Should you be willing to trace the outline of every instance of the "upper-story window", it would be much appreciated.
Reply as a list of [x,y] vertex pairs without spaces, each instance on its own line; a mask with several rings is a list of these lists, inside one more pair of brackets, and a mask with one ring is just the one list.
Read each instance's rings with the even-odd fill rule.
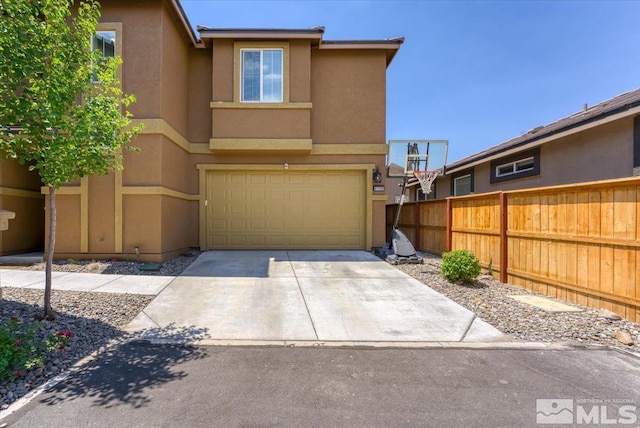
[[[102,58],[111,58],[116,56],[116,31],[97,31],[91,39],[92,51],[100,51]],[[93,82],[98,82],[99,80],[94,69],[93,78],[92,77]]]
[[116,54],[116,31],[97,31],[92,38],[92,46],[93,50],[97,50],[101,52],[103,57],[114,57]]
[[283,102],[283,49],[241,49],[241,102]]

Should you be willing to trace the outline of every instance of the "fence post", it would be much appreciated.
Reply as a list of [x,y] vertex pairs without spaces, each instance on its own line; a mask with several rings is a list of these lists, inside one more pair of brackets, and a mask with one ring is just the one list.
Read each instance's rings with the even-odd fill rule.
[[446,252],[452,251],[452,212],[452,199],[447,197],[446,204]]
[[506,283],[508,278],[507,275],[508,253],[507,230],[508,219],[507,214],[507,194],[501,191],[500,196],[500,280],[502,283]]
[[414,225],[415,233],[414,232],[415,240],[415,249],[421,252],[420,248],[421,244],[420,233],[420,212],[421,208],[420,204],[417,200],[415,203],[414,221]]

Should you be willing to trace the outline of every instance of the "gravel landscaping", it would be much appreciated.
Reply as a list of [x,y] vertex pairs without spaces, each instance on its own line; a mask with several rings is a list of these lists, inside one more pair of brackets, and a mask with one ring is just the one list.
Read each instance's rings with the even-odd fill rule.
[[[191,250],[185,253],[161,264],[161,268],[157,271],[141,270],[140,267],[144,265],[133,261],[103,260],[58,260],[54,261],[53,270],[63,272],[130,275],[147,275],[170,276],[176,276],[182,273],[202,252],[195,250]],[[45,263],[38,263],[38,264],[21,268],[23,270],[45,271]]]
[[[154,296],[126,294],[75,292],[55,290],[55,285],[52,294],[52,306],[57,315],[54,321],[39,321],[42,327],[38,333],[41,338],[47,337],[51,332],[68,331],[73,333],[66,350],[55,351],[48,354],[43,368],[31,370],[11,383],[0,383],[0,410],[4,410],[12,403],[32,390],[67,369],[82,358],[103,347],[113,340],[124,340],[128,337],[121,329],[151,302]],[[162,264],[158,271],[145,271],[139,269],[140,264],[133,261],[101,260],[58,260],[54,262],[53,271],[105,274],[178,276],[202,253],[200,251],[192,250]],[[3,300],[0,306],[0,320],[5,321],[15,316],[19,322],[33,322],[35,313],[42,311],[43,291],[3,287]],[[45,263],[19,268],[23,270],[45,270]]]
[[[503,283],[488,275],[481,275],[475,284],[466,285],[452,284],[441,276],[441,257],[427,253],[420,253],[424,258],[424,264],[420,265],[403,264],[395,267],[475,313],[480,317],[517,341],[538,342],[559,342],[590,345],[605,345],[631,351],[640,351],[640,325],[626,320],[612,320],[599,317],[600,310],[573,305],[582,308],[582,312],[551,312],[517,301],[508,296],[517,295],[541,295],[526,289]],[[629,345],[622,344],[616,337],[626,332],[634,343]],[[563,300],[552,299],[567,304]]]
[[[421,252],[425,260],[424,265],[398,265],[397,268],[472,311],[516,341],[539,342],[559,342],[592,345],[605,345],[631,351],[640,351],[640,325],[624,320],[612,320],[599,317],[599,310],[586,308],[579,312],[549,312],[517,301],[508,296],[517,295],[538,295],[536,293],[500,282],[488,275],[482,275],[476,283],[471,285],[451,284],[440,275],[441,257]],[[11,383],[0,383],[0,410],[6,409],[10,404],[69,367],[87,355],[106,346],[111,340],[127,340],[127,336],[121,329],[134,318],[152,300],[153,296],[122,294],[61,291],[54,289],[52,293],[52,305],[57,315],[54,321],[40,321],[42,338],[58,331],[71,331],[72,335],[67,349],[54,351],[47,355],[44,367],[32,370]],[[159,271],[141,271],[135,262],[121,261],[57,261],[53,268],[58,271],[137,275],[178,275],[198,257],[200,252],[195,250],[164,263]],[[3,300],[0,306],[0,321],[15,317],[21,321],[32,322],[35,313],[41,310],[43,294],[40,290],[10,288],[3,288]],[[619,340],[621,332],[626,332],[634,343],[626,345]],[[44,264],[23,268],[30,270],[44,270]]]
[[[107,345],[110,340],[126,337],[120,328],[128,324],[155,296],[124,294],[59,291],[53,289],[52,294],[52,306],[56,314],[55,321],[40,320],[39,338],[44,338],[59,331],[70,331],[72,335],[66,349],[53,351],[47,354],[44,367],[32,369],[11,383],[0,383],[0,410],[4,410],[13,402],[66,369],[87,355]],[[34,322],[34,315],[42,310],[43,292],[38,290],[15,288],[3,288],[3,299],[0,309],[0,319],[4,321],[15,316],[19,322]]]

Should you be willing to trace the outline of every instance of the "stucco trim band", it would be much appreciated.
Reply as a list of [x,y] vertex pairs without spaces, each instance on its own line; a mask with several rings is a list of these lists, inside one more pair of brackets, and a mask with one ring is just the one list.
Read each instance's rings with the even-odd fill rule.
[[122,195],[155,195],[166,196],[189,201],[199,201],[199,195],[193,195],[167,188],[163,186],[122,186]]
[[288,151],[297,151],[310,152],[312,148],[312,139],[250,139],[218,138],[212,138],[210,141],[210,149],[213,151]]
[[139,134],[158,134],[166,137],[187,152],[191,153],[191,145],[188,140],[184,137],[163,119],[158,118],[156,119],[141,119],[136,122],[144,125],[144,129],[139,132]]
[[218,101],[209,103],[212,109],[295,109],[308,110],[312,109],[312,102],[296,102],[274,103],[243,102],[227,102]]
[[32,191],[7,187],[0,187],[0,196],[20,197],[24,198],[39,199],[43,199],[44,195],[36,191]]
[[[191,143],[183,136],[164,120],[159,119],[141,119],[136,122],[141,123],[146,127],[139,134],[155,134],[162,135],[181,148],[191,154],[211,154],[212,150],[211,143]],[[340,143],[336,144],[312,144],[311,149],[299,149],[306,151],[310,150],[310,155],[354,155],[363,154],[368,155],[373,154],[386,155],[388,151],[387,145],[379,143],[363,144]],[[271,106],[263,104],[254,104],[247,108],[283,108],[282,105],[278,106]],[[268,140],[246,139],[247,141],[260,142],[260,144],[272,144],[267,141],[288,141],[286,140]],[[263,148],[258,147],[244,148],[234,146],[233,150],[260,150]],[[239,139],[213,139],[223,141],[233,141],[234,145]],[[245,103],[222,103],[229,105],[240,105],[245,108]],[[223,144],[216,150],[231,150],[224,148],[225,144]],[[311,103],[291,103],[291,106]],[[264,150],[279,150],[273,147]],[[311,142],[312,140],[302,139],[306,142]],[[297,150],[289,148],[280,150]],[[238,108],[236,107],[219,107],[222,108]],[[293,107],[283,107],[286,108],[295,108]]]
[[[56,195],[80,195],[81,193],[81,186],[63,186],[55,190]],[[41,186],[41,194],[44,195],[48,195],[49,193],[49,188],[45,186]]]
[[208,143],[191,143],[163,119],[158,118],[154,119],[141,119],[136,122],[144,125],[144,129],[139,134],[153,135],[154,134],[163,136],[190,154],[211,154]]
[[357,144],[346,143],[342,144],[313,144],[311,152],[312,155],[387,155],[388,149],[386,144]]

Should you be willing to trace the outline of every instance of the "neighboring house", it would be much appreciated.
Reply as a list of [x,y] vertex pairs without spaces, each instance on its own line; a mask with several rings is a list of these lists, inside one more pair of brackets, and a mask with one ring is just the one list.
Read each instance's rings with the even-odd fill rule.
[[640,89],[636,89],[590,107],[585,105],[583,110],[547,125],[535,128],[525,134],[446,166],[446,177],[437,180],[438,198],[503,190],[511,190],[628,177],[640,174]]
[[[409,176],[405,193],[406,197],[405,202],[412,202],[438,199],[438,189],[437,182],[432,183],[431,193],[426,194],[424,193],[417,179]],[[393,170],[392,177],[387,177],[386,181],[387,187],[386,191],[388,196],[387,200],[387,204],[397,204],[400,200],[403,179],[396,176],[404,171],[404,167],[396,164],[391,164],[389,167],[389,171]],[[441,198],[445,196],[440,196]]]
[[[193,247],[207,249],[368,249],[385,245],[385,193],[373,191],[373,172],[384,167],[386,150],[386,70],[404,39],[323,41],[324,29],[222,29],[199,27],[195,34],[178,0],[129,2],[103,0],[102,19],[94,46],[102,49],[105,55],[118,54],[124,59],[121,75],[123,91],[135,94],[138,100],[129,109],[146,127],[134,142],[142,151],[125,153],[124,171],[106,176],[86,178],[61,188],[57,198],[58,220],[56,258],[124,258],[139,252],[142,260],[163,261]],[[1,166],[0,196],[20,191],[40,204],[26,213],[14,205],[1,207],[17,212],[12,229],[18,237],[32,229],[42,236],[42,197],[34,192],[33,177],[21,170],[12,174],[7,163]],[[17,247],[2,253],[25,250]]]
[[[436,180],[434,196],[438,199],[454,196],[503,190],[512,190],[629,177],[640,174],[640,88],[620,95],[591,107],[584,106],[583,110],[547,125],[535,128],[525,134],[508,141],[447,165],[445,176]],[[408,192],[408,201],[414,201],[420,197],[418,182],[411,180]]]

